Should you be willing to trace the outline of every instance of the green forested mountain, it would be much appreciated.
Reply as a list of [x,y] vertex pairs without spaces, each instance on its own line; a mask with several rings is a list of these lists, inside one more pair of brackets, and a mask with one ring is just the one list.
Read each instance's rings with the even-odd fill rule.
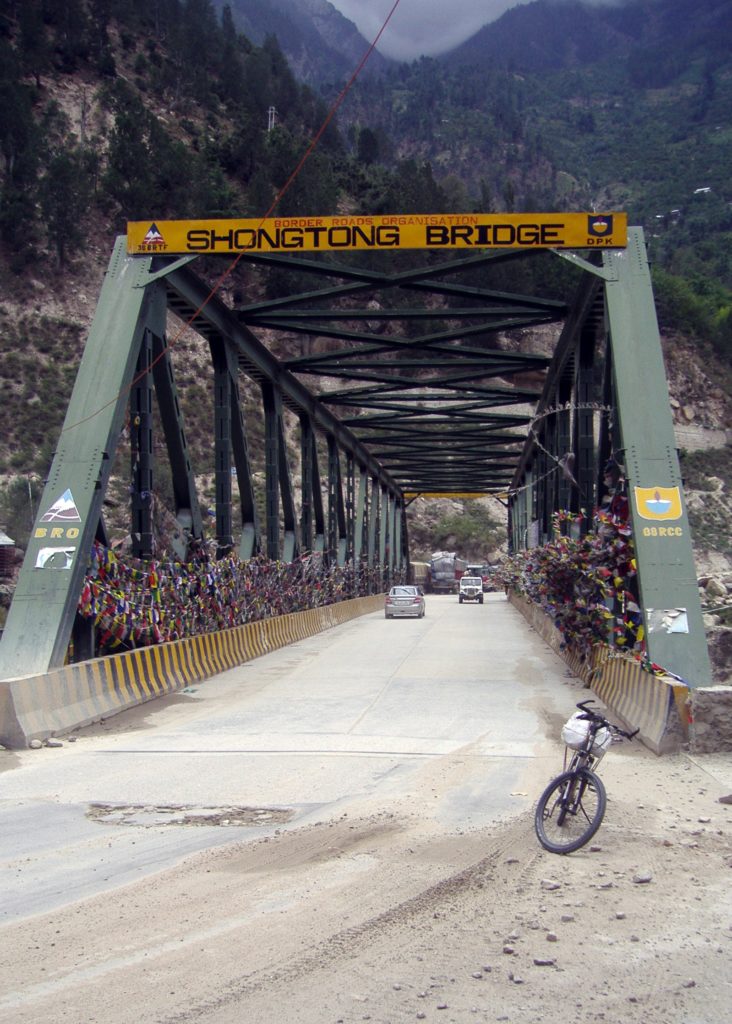
[[[0,0],[0,382],[7,397],[0,409],[0,476],[45,472],[73,379],[75,361],[113,239],[130,219],[263,215],[292,175],[348,77],[345,62],[330,64],[334,9],[323,0],[296,0],[290,20],[272,16],[273,6],[261,0],[238,0],[230,6],[204,0]],[[644,224],[650,244],[661,323],[728,367],[732,350],[732,211],[728,170],[732,162],[732,68],[729,1],[664,0],[605,7],[541,1],[513,9],[446,57],[390,66],[382,61],[377,75],[359,77],[300,173],[279,202],[277,212],[304,214],[608,208],[628,209],[631,222]],[[324,70],[304,85],[285,57],[296,46],[303,65]],[[287,286],[261,272],[256,285],[274,292]],[[248,16],[256,41],[241,32],[233,15]],[[313,33],[295,34],[311,10]]]
[[[732,4],[727,0],[646,0],[610,7],[540,0],[512,9],[449,55],[391,67],[381,60],[379,76],[361,76],[280,208],[285,212],[328,213],[343,205],[362,210],[620,208],[645,227],[657,266],[707,291],[732,286],[732,198],[728,170],[732,156]],[[0,89],[3,100],[0,127],[0,237],[12,247],[15,265],[50,241],[62,260],[82,244],[85,217],[100,209],[118,231],[130,217],[264,212],[296,164],[354,65],[361,37],[325,0],[233,0],[232,5],[204,0],[0,0]],[[283,54],[295,63],[324,69],[316,86],[302,85]],[[57,86],[67,92],[83,84],[85,109],[78,111],[55,96]],[[276,131],[267,131],[269,109],[276,111]],[[261,45],[237,31],[245,23]],[[348,40],[336,55],[335,34]],[[725,296],[711,300],[724,309]]]
[[728,0],[700,4],[693,0],[650,0],[608,7],[541,1],[512,9],[449,55],[398,67],[377,80],[361,82],[342,117],[355,137],[377,135],[376,155],[427,160],[436,176],[466,202],[478,201],[484,209],[623,209],[645,229],[656,268],[683,279],[697,298],[708,298],[715,325],[709,325],[721,348],[730,349],[729,290],[732,285],[732,188],[729,171],[732,160],[732,5]]

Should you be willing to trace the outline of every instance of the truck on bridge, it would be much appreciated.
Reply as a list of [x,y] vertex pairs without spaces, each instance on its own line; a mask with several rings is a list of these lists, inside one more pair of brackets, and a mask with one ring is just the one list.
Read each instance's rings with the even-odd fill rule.
[[424,562],[410,561],[410,567],[409,578],[411,583],[421,587],[425,591],[429,588],[430,567],[430,563]]
[[467,564],[466,560],[458,557],[454,552],[439,551],[434,553],[431,558],[428,585],[429,592],[438,593],[456,593],[459,581],[466,568]]

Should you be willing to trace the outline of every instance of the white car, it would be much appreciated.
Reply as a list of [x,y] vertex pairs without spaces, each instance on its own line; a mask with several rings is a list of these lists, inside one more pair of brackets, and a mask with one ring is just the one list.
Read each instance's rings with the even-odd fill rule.
[[425,617],[425,600],[421,587],[413,585],[395,585],[388,593],[385,600],[385,618],[402,617]]
[[483,602],[483,581],[481,576],[467,576],[465,575],[460,578],[459,584],[458,599],[461,604],[465,601],[478,601],[481,605]]

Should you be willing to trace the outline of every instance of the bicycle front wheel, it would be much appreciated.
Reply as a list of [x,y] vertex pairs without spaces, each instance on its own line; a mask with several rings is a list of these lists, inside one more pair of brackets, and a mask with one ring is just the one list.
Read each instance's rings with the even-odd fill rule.
[[535,812],[535,828],[538,839],[544,848],[553,853],[567,854],[575,851],[585,844],[598,830],[603,819],[606,807],[606,793],[604,785],[599,777],[586,768],[564,773],[552,781],[541,796]]

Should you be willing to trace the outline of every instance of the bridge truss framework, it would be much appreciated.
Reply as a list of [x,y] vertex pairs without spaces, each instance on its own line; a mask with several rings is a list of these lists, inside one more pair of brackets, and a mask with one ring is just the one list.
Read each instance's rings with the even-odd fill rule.
[[[91,657],[94,637],[76,610],[94,539],[106,542],[103,506],[119,441],[129,423],[132,554],[144,559],[153,555],[154,403],[155,399],[171,470],[179,559],[204,538],[204,525],[170,348],[168,313],[174,314],[208,341],[214,388],[215,533],[218,552],[288,561],[315,551],[330,564],[379,567],[384,587],[409,564],[407,507],[417,494],[502,495],[509,507],[509,540],[514,550],[549,540],[556,510],[593,510],[602,492],[602,468],[611,456],[622,459],[628,490],[643,609],[682,611],[686,632],[650,631],[648,657],[696,685],[708,684],[711,676],[645,245],[641,228],[629,228],[628,247],[590,254],[520,250],[479,252],[386,274],[349,263],[246,253],[242,262],[310,276],[318,286],[239,306],[229,305],[190,267],[193,257],[128,256],[124,237],[115,245],[0,647],[1,678],[40,673],[63,664],[73,636],[76,658]],[[559,257],[575,266],[578,282],[573,300],[500,291],[460,279],[514,260]],[[242,374],[257,385],[263,430],[264,487],[258,485],[240,392]],[[496,337],[563,323],[553,357],[513,350]],[[649,490],[680,495],[672,520],[648,520],[648,504],[632,496]],[[262,330],[304,339],[303,354],[279,361],[256,334]],[[285,423],[295,417],[299,431],[299,457],[294,460]],[[388,293],[400,297],[392,306],[373,299]],[[424,300],[419,308],[403,305],[404,295]],[[299,461],[299,492],[294,488],[292,462]]]

